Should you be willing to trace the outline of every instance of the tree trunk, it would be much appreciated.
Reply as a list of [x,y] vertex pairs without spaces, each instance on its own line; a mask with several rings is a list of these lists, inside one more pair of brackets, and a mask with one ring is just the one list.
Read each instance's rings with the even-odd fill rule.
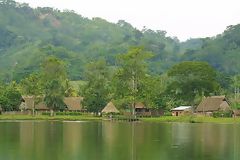
[[50,116],[53,117],[54,116],[54,112],[52,108],[50,111]]
[[36,105],[35,100],[35,96],[33,96],[33,104],[32,115],[34,118],[35,114],[35,103]]
[[134,71],[132,71],[132,94],[133,98],[132,109],[132,114],[135,118],[135,105],[137,88],[136,85],[137,87],[136,82],[136,76]]

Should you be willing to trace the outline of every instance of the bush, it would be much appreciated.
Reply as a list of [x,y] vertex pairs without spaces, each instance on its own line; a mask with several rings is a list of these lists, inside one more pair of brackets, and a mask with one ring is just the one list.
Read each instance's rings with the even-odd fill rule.
[[213,116],[214,118],[221,117],[232,117],[232,111],[215,111],[217,112],[213,112]]
[[46,115],[50,116],[50,112],[43,112],[42,115]]
[[78,112],[56,112],[56,115],[62,115],[75,116],[82,115],[82,113]]
[[172,116],[172,113],[170,112],[164,112],[164,116]]
[[[83,114],[80,112],[55,112],[55,115],[61,115],[65,116],[63,115],[68,116],[78,116]],[[49,115],[50,117],[50,112],[43,112],[42,115]]]

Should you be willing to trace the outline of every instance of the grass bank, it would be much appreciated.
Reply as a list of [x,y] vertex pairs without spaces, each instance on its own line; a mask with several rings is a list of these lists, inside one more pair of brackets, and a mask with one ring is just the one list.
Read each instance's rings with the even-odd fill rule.
[[101,120],[101,117],[97,117],[90,115],[71,116],[61,115],[54,116],[52,117],[48,115],[38,115],[34,116],[30,115],[0,115],[0,120],[53,120],[66,121],[64,120],[69,121],[96,121]]
[[[175,122],[194,123],[240,123],[240,118],[217,118],[202,116],[177,116],[179,117],[171,116],[161,116],[163,117],[145,118],[140,118],[140,121],[147,122]],[[34,116],[30,115],[0,115],[0,121],[3,120],[49,120],[68,121],[100,121],[106,119],[106,117],[96,117],[92,115],[80,115],[76,116],[62,115],[57,115],[53,117],[52,117],[48,115],[38,115]]]
[[140,120],[144,121],[145,122],[178,122],[195,123],[240,123],[240,118],[218,118],[203,116],[177,116],[179,117],[173,116],[162,116],[164,117],[148,118],[141,118]]

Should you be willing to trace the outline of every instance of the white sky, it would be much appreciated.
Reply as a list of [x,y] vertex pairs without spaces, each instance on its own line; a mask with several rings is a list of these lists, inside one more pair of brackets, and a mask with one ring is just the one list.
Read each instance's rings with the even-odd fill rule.
[[130,23],[135,27],[141,30],[145,26],[148,28],[155,30],[163,30],[167,31],[169,36],[177,36],[182,41],[191,38],[214,36],[223,32],[226,27],[230,25],[234,25],[240,23],[240,0],[17,0],[15,1],[29,3],[31,7],[44,6],[62,9],[66,9],[73,10],[85,17],[100,17],[112,22],[116,22],[121,19]]

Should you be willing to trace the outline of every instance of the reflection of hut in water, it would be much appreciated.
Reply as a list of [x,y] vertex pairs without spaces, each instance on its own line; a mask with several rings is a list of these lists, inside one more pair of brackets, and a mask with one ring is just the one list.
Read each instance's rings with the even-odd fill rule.
[[76,156],[80,153],[82,152],[83,148],[84,147],[80,144],[84,143],[82,142],[83,134],[83,127],[84,127],[81,122],[66,122],[62,124],[63,140],[63,145],[67,154],[68,152],[71,155]]
[[189,140],[190,139],[193,137],[192,131],[193,131],[191,126],[189,124],[185,123],[175,123],[171,124],[172,129],[171,134],[172,132],[172,144],[173,146],[171,147],[177,148],[183,145],[184,144],[186,144]]
[[230,109],[230,104],[226,98],[225,96],[210,96],[212,97],[208,97],[204,98],[197,108],[196,111],[198,113],[202,114],[204,113],[211,114],[216,111],[229,111]]
[[109,102],[104,108],[101,112],[106,114],[113,113],[119,113],[119,111],[112,102]]

